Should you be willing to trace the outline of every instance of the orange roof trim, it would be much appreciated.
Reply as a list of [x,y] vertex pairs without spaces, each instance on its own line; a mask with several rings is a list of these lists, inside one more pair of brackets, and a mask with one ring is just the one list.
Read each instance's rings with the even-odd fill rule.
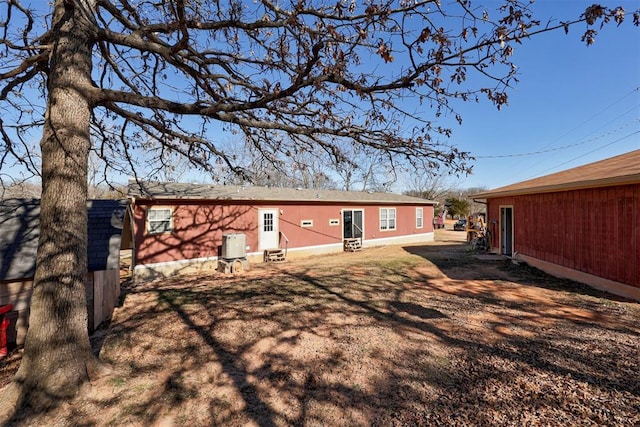
[[474,195],[473,197],[481,199],[528,194],[553,192],[589,188],[640,183],[640,149],[628,153],[552,174],[502,187]]

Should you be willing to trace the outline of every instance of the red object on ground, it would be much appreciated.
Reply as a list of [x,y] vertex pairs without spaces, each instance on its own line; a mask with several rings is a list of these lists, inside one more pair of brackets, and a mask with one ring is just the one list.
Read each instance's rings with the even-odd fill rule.
[[13,309],[13,304],[7,304],[9,305],[0,306],[0,358],[4,357],[8,354],[7,343],[7,336],[6,332],[8,328],[10,323],[9,319],[5,317],[5,314],[9,312]]

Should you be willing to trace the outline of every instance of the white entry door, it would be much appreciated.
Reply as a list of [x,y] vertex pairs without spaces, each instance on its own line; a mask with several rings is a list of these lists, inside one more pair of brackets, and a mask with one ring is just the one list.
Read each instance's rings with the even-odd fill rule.
[[259,250],[272,249],[279,247],[278,209],[258,209],[259,221],[259,227],[258,240]]

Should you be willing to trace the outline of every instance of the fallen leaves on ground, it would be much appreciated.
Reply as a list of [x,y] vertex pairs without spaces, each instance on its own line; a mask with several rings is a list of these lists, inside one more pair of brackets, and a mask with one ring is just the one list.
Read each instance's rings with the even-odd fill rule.
[[243,275],[190,276],[152,282],[129,289],[123,306],[117,309],[102,343],[100,358],[112,367],[112,374],[93,383],[91,390],[43,415],[26,409],[14,418],[15,425],[221,425],[228,426],[479,425],[513,426],[530,425],[588,425],[633,426],[640,424],[640,382],[638,364],[640,345],[640,305],[602,294],[572,282],[558,280],[523,265],[513,265],[508,261],[479,261],[463,245],[452,241],[420,246],[373,248],[361,252],[294,260],[278,265],[259,265]]

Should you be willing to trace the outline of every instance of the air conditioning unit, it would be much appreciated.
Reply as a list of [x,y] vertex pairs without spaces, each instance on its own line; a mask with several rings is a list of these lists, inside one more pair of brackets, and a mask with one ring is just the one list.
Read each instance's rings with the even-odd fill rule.
[[246,257],[246,234],[224,234],[222,237],[222,259],[242,258]]

